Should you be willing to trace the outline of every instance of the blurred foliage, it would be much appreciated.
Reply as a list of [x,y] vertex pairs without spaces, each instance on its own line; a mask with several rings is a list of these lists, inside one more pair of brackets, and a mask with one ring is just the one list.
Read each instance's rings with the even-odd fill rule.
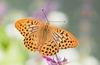
[[8,47],[9,49],[10,43],[10,39],[6,34],[4,30],[4,28],[0,28],[0,43],[3,43],[1,44],[0,44],[0,48],[5,51],[7,51]]

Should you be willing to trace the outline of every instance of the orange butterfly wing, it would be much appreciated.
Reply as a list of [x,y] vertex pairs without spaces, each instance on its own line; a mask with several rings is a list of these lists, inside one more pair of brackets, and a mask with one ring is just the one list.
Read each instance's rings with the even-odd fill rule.
[[24,43],[25,47],[29,49],[30,50],[35,52],[36,50],[37,48],[38,50],[38,41],[39,33],[41,28],[44,24],[44,23],[39,21],[35,19],[30,18],[26,18],[24,19],[18,20],[15,24],[15,26],[24,37]]
[[77,46],[78,46],[78,42],[76,38],[69,32],[61,28],[55,26],[51,26],[52,35],[53,39],[56,43],[57,44],[59,44],[59,49],[73,48]]

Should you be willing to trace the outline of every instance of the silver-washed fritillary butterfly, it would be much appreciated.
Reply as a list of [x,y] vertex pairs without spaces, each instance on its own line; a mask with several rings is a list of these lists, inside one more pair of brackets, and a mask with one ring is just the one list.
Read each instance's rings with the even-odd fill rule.
[[24,19],[18,20],[15,24],[15,26],[20,32],[24,37],[24,44],[27,49],[31,51],[34,51],[34,53],[37,49],[39,52],[39,53],[45,56],[50,56],[55,54],[59,52],[60,49],[74,48],[75,47],[78,45],[78,41],[77,40],[72,34],[65,30],[61,28],[54,26],[50,26],[50,21],[47,21],[44,25],[44,23],[38,20],[30,18],[26,18]]

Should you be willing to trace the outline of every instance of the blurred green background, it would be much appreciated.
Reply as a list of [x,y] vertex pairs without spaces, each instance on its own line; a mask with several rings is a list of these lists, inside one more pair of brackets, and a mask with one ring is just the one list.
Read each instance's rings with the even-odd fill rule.
[[[99,31],[100,23],[100,0],[0,0],[0,65],[47,65],[47,63],[46,62],[38,52],[31,52],[25,48],[23,42],[23,38],[22,36],[16,28],[15,30],[14,24],[16,21],[22,18],[29,18],[29,17],[33,18],[38,19],[45,22],[46,20],[42,11],[43,8],[46,14],[46,15],[51,22],[51,25],[53,25],[61,27],[69,31],[78,39],[79,43],[78,47],[74,49],[67,49],[59,52],[58,55],[63,58],[64,57],[66,57],[70,63],[67,65],[100,65],[100,44],[100,29]],[[57,22],[52,22],[54,21],[59,21]],[[65,21],[65,23],[63,22],[61,21]]]

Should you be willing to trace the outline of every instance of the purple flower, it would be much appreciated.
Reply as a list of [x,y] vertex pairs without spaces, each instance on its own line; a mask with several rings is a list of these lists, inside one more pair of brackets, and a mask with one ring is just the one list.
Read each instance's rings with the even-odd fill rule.
[[45,58],[48,64],[49,65],[64,65],[68,63],[66,58],[65,57],[62,61],[60,57],[58,58],[57,54],[56,56],[57,60],[58,61],[54,60],[54,57],[53,59],[49,57],[45,56],[42,57]]
[[[43,4],[45,5],[41,6],[41,11],[40,11],[36,13],[31,14],[30,16],[33,18],[43,21],[46,19],[42,11],[42,9],[43,9],[46,15],[46,16],[51,12],[57,9],[58,8],[57,5],[58,7],[57,3],[58,2],[56,2],[52,0],[50,1],[49,1]],[[39,8],[39,10],[40,10],[40,9]]]
[[3,19],[5,14],[7,10],[7,6],[6,5],[4,2],[0,2],[0,25],[2,20]]

